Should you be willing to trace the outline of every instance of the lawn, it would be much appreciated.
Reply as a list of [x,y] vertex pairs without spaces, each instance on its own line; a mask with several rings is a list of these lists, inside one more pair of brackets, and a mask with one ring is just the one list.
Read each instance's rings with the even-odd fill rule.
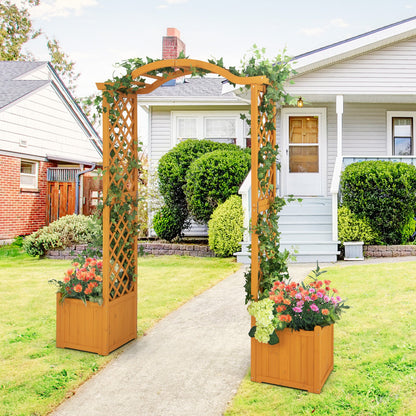
[[287,416],[312,415],[316,416],[341,415],[376,415],[380,416],[403,415],[416,415],[416,262],[405,263],[368,265],[357,265],[345,267],[339,265],[329,268],[324,278],[331,280],[351,307],[335,327],[335,364],[334,369],[320,395],[287,388],[252,382],[247,374],[225,416],[243,416],[247,415],[264,416]]
[[[89,353],[55,348],[55,287],[47,283],[50,278],[61,279],[70,262],[61,260],[35,259],[0,248],[0,416],[36,416],[45,415],[54,408],[66,397],[71,396],[76,388],[118,354],[118,350],[107,357]],[[230,259],[182,257],[173,256],[157,257],[150,257],[139,258],[139,286],[138,321],[139,335],[143,334],[159,320],[197,294],[205,290],[236,270],[240,267]]]

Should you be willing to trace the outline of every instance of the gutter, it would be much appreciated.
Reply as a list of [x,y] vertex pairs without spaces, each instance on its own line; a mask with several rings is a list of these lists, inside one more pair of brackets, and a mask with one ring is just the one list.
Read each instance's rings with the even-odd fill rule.
[[80,176],[90,172],[94,170],[96,168],[96,164],[94,162],[92,166],[92,167],[86,170],[77,173],[76,180],[76,193],[75,210],[75,214],[79,215],[79,207],[80,189],[79,191],[80,185]]

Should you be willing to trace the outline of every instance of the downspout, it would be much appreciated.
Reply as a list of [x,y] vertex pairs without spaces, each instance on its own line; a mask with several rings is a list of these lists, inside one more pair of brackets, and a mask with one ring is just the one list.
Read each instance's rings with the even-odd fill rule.
[[94,163],[93,163],[91,168],[77,173],[76,180],[76,191],[75,210],[75,214],[79,215],[79,206],[80,190],[79,192],[80,184],[80,176],[83,175],[92,171],[96,168],[96,164]]

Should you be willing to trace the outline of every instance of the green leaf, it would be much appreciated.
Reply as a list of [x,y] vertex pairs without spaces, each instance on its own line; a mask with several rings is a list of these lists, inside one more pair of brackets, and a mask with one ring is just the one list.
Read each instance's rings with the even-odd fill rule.
[[252,339],[255,335],[256,331],[256,326],[253,326],[250,330],[248,334]]
[[277,335],[276,331],[273,331],[273,332],[270,336],[269,342],[267,342],[271,345],[274,345],[278,343],[279,343],[279,339]]

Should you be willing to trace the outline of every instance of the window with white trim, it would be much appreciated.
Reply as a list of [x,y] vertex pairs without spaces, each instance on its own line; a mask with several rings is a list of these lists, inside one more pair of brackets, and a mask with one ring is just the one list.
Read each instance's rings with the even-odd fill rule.
[[249,132],[246,121],[240,119],[240,112],[234,111],[208,112],[172,112],[172,123],[173,127],[172,138],[172,144],[173,146],[183,140],[190,139],[207,139],[218,142],[227,143],[233,143],[242,147],[246,147],[247,132]]
[[389,155],[398,156],[410,156],[415,154],[415,124],[416,112],[395,111],[393,112],[387,112],[387,139],[388,141],[387,146]]
[[38,189],[38,162],[29,161],[21,160],[20,171],[20,187],[24,189]]

